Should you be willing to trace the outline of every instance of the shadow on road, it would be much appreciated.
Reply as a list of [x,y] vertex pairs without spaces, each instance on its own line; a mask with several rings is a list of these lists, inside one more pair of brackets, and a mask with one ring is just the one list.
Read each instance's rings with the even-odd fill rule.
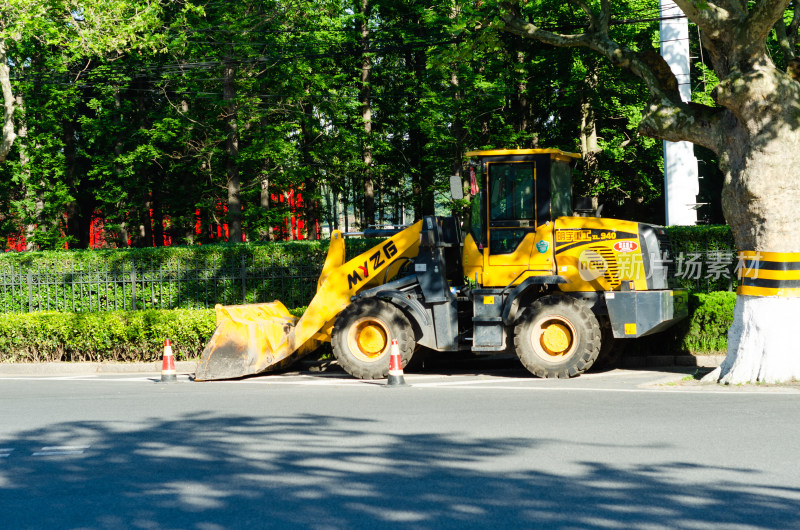
[[[433,434],[376,434],[369,421],[309,414],[296,417],[243,415],[232,417],[210,412],[175,421],[153,420],[145,430],[124,422],[60,423],[1,441],[0,446],[17,448],[14,454],[0,463],[0,496],[6,528],[287,528],[441,528],[445,527],[560,528],[691,528],[706,527],[789,528],[800,524],[800,490],[760,485],[758,472],[748,482],[682,483],[673,479],[676,473],[695,473],[716,468],[678,462],[658,465],[617,467],[586,461],[565,475],[537,471],[536,461],[514,473],[496,474],[484,462],[555,443],[580,455],[581,447],[567,440],[450,438]],[[92,439],[91,449],[79,456],[35,458],[25,450],[46,440],[54,445],[77,439]],[[724,469],[733,473],[748,473],[739,469]]]
[[[425,355],[423,360],[405,368],[405,374],[420,374],[449,376],[481,374],[499,378],[524,379],[536,379],[521,363],[515,354],[504,353],[495,355],[479,356],[469,353],[434,353]],[[619,368],[635,372],[647,372],[682,373],[689,375],[695,375],[699,378],[713,369],[694,366],[678,366],[670,364],[658,366],[639,363],[593,366],[588,370],[588,374],[602,374],[612,372]],[[265,374],[257,374],[253,377],[264,377],[272,374],[301,372],[310,375],[324,373],[329,376],[339,376],[345,379],[352,379],[333,359],[313,360],[291,365],[283,370]]]

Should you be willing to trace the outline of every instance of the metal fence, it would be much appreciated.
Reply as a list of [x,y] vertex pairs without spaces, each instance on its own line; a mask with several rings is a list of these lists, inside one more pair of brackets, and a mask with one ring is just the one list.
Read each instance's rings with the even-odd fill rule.
[[280,299],[287,307],[306,306],[313,296],[322,265],[314,262],[302,266],[289,259],[256,259],[251,257],[234,260],[209,259],[185,263],[161,263],[153,261],[135,260],[112,264],[107,263],[32,265],[0,265],[0,312],[28,312],[45,311],[80,312],[126,310],[189,308],[213,308],[216,303],[226,305],[267,302]]
[[[48,311],[73,312],[183,308],[192,309],[213,308],[215,304],[229,305],[280,301],[290,308],[308,305],[316,290],[316,283],[322,268],[322,260],[283,256],[271,258],[250,257],[236,259],[202,258],[164,263],[156,260],[133,259],[120,262],[101,262],[77,264],[73,262],[25,265],[0,262],[0,312],[25,312]],[[669,268],[676,285],[702,292],[717,290],[732,290],[736,288],[736,255],[730,252],[709,251],[679,254]],[[363,243],[348,248],[349,259],[367,246]]]

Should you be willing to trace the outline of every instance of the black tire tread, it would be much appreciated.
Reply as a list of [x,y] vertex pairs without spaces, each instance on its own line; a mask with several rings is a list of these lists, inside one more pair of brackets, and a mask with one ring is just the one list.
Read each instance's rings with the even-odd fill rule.
[[391,337],[397,339],[403,367],[409,363],[413,355],[416,345],[413,329],[406,316],[399,308],[388,302],[375,298],[366,298],[355,301],[346,307],[336,318],[332,335],[331,342],[333,353],[339,365],[349,374],[358,379],[379,379],[388,377],[389,365],[389,354],[382,356],[376,362],[365,362],[353,355],[347,345],[347,330],[355,321],[366,316],[378,317],[390,327]]

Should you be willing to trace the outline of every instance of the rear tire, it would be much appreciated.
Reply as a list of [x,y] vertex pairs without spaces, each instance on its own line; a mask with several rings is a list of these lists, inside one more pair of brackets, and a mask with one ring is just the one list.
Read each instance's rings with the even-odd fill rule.
[[613,370],[618,364],[626,348],[628,339],[615,339],[610,323],[607,317],[600,320],[601,334],[601,345],[599,354],[597,359],[592,366],[593,371]]
[[599,355],[601,343],[601,330],[597,318],[587,306],[576,299],[564,296],[549,295],[536,300],[523,314],[515,328],[514,344],[517,355],[524,366],[534,375],[545,378],[566,378],[578,376],[590,368]]
[[392,339],[397,339],[403,368],[411,360],[416,344],[412,327],[408,319],[400,309],[385,301],[375,298],[365,298],[352,303],[336,317],[331,339],[333,353],[339,364],[348,374],[360,379],[373,379],[386,378],[388,374]]

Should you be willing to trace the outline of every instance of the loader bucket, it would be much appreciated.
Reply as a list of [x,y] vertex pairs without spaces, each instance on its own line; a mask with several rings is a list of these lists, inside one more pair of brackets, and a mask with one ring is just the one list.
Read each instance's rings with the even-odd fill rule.
[[195,381],[236,378],[261,372],[281,366],[283,361],[290,357],[295,358],[316,348],[318,343],[303,345],[302,351],[294,351],[287,343],[287,339],[299,319],[292,315],[280,301],[270,303],[227,306],[216,305],[217,328],[205,348],[195,374]]
[[390,280],[408,258],[417,254],[419,245],[422,222],[418,222],[345,263],[345,245],[340,231],[333,231],[328,252],[317,287],[317,292],[301,318],[293,317],[281,302],[228,306],[216,305],[217,328],[205,348],[195,374],[195,381],[238,378],[281,367],[315,350],[324,341],[329,341],[336,316],[347,307],[353,297],[360,289]]

